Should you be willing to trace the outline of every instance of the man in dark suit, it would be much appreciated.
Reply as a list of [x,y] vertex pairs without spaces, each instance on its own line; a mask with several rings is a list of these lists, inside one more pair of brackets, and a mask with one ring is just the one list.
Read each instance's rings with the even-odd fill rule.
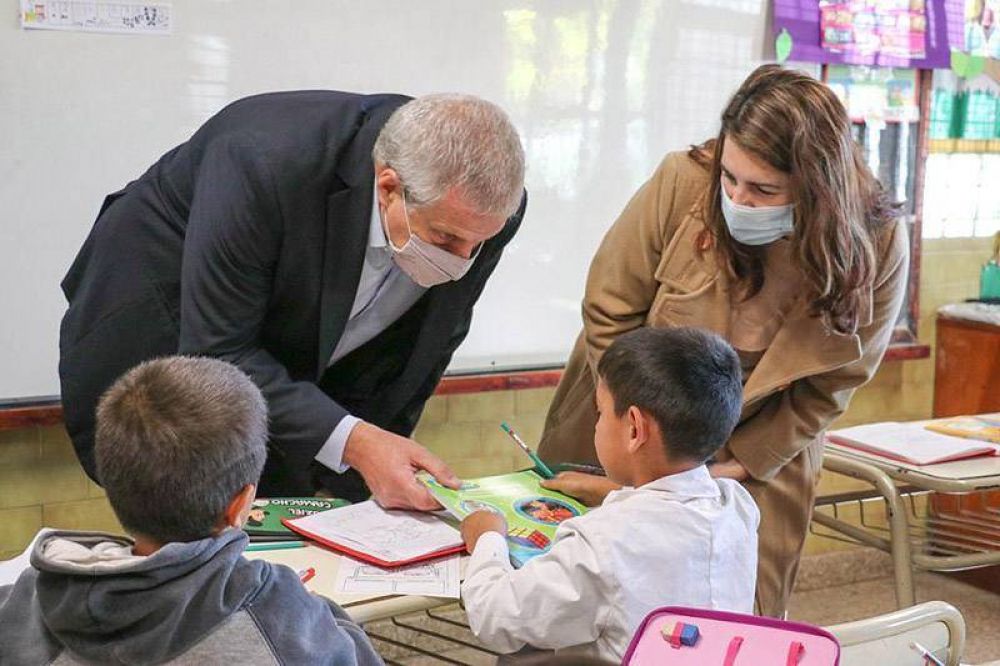
[[321,489],[356,500],[371,493],[386,506],[431,509],[437,504],[415,479],[414,470],[425,469],[452,487],[458,481],[444,463],[408,437],[454,352],[469,330],[472,308],[524,214],[523,153],[516,131],[499,107],[467,95],[434,95],[411,100],[402,96],[313,91],[265,94],[236,101],[211,118],[185,143],[168,152],[141,177],[107,197],[91,233],[61,285],[70,304],[60,329],[60,373],[66,425],[84,469],[96,480],[93,457],[94,410],[101,393],[123,372],[147,358],[178,353],[218,357],[242,368],[261,388],[269,405],[270,436],[268,460],[261,482],[261,495],[310,495]]

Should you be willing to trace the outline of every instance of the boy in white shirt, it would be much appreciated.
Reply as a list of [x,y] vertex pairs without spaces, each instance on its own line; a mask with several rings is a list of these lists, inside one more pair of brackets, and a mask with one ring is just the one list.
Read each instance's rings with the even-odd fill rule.
[[671,604],[752,613],[756,575],[758,511],[749,493],[733,480],[711,478],[705,464],[728,439],[740,415],[742,390],[739,357],[720,336],[697,329],[655,329],[645,327],[619,337],[598,363],[596,452],[611,482],[624,487],[609,493],[599,508],[560,524],[551,549],[515,571],[510,564],[503,516],[481,510],[462,521],[462,534],[471,557],[461,592],[474,634],[490,648],[512,653],[527,645],[537,648],[563,650],[619,661],[644,615],[658,607]]

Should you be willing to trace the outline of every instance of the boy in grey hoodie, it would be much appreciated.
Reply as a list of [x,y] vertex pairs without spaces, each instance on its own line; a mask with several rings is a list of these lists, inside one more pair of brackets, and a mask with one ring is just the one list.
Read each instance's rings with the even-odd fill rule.
[[31,554],[31,566],[13,585],[0,587],[0,665],[75,664],[296,664],[377,665],[383,663],[364,634],[335,603],[308,593],[290,568],[241,557],[248,540],[240,529],[247,518],[266,456],[267,416],[265,401],[252,381],[232,365],[208,358],[169,357],[144,363],[122,376],[102,399],[97,412],[96,455],[99,474],[115,513],[132,538],[85,532],[50,531],[39,536]]

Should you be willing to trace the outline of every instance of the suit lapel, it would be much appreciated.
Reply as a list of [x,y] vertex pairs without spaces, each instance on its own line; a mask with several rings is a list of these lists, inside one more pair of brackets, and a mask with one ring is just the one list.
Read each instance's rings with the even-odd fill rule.
[[365,256],[373,194],[371,187],[346,188],[330,196],[327,203],[327,218],[320,311],[320,329],[316,376],[321,376],[345,327],[356,295]]
[[338,159],[337,174],[345,186],[329,196],[327,202],[322,292],[321,291],[316,378],[321,377],[346,325],[357,291],[366,250],[373,201],[374,171],[371,152],[378,135],[393,111],[410,99],[395,95],[373,95],[362,99],[363,116],[357,133]]

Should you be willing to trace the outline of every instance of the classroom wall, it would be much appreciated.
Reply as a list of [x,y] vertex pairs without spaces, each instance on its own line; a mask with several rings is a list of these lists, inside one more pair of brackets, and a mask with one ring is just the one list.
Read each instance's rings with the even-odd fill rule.
[[[115,531],[120,530],[101,489],[85,477],[62,427],[40,427],[0,432],[0,560],[20,552],[41,526]],[[525,466],[526,461],[497,427],[502,420],[511,420],[528,441],[537,441],[554,388],[432,397],[414,436],[449,462],[459,475],[471,476],[506,472]],[[920,339],[934,347],[934,313],[939,306],[978,294],[978,270],[990,251],[990,239],[944,239],[923,242],[920,297],[922,315],[919,325]],[[933,394],[933,359],[886,362],[871,383],[860,390],[838,425],[849,425],[877,420],[928,418],[931,414]],[[856,482],[834,475],[824,476],[821,492],[840,492],[859,488]],[[806,547],[809,554],[845,547],[831,540],[810,537]]]

